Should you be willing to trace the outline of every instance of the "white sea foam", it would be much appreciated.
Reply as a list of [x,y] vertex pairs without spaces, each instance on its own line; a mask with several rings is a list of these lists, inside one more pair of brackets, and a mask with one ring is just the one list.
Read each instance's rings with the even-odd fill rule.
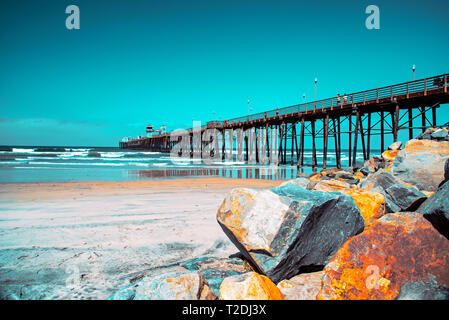
[[34,152],[34,148],[14,148],[13,147],[12,152],[17,153],[30,153]]
[[163,167],[167,166],[170,164],[168,163],[153,163],[152,166]]
[[89,165],[87,166],[126,166],[129,164],[125,163],[112,163],[92,162],[88,163],[84,162],[48,162],[34,161],[33,164],[48,165],[63,165],[74,166],[78,165],[83,166]]

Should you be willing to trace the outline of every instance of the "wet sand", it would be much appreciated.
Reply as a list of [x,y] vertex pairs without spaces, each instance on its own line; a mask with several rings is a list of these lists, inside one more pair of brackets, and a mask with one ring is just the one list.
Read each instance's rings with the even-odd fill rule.
[[228,256],[238,251],[224,234],[215,219],[216,212],[226,193],[234,187],[266,188],[279,185],[282,181],[228,179],[224,178],[203,178],[195,179],[151,181],[52,183],[0,184],[0,299],[105,299],[118,289],[129,284],[132,279],[156,272],[161,268],[178,263],[187,259],[205,255],[220,257]]

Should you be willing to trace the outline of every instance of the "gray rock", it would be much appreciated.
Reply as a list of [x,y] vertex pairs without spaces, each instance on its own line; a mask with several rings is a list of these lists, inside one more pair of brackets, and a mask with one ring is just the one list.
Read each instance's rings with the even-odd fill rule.
[[293,183],[305,189],[310,189],[310,180],[304,177],[300,177],[292,180],[287,181],[281,184],[281,186],[283,186],[289,183]]
[[226,258],[204,257],[200,257],[188,261],[182,264],[182,268],[183,267],[190,271],[201,271],[208,283],[210,287],[217,296],[219,295],[219,288],[224,278],[248,272],[243,265],[244,261],[238,258]]
[[446,160],[449,158],[449,142],[443,141],[441,142],[433,140],[409,140],[406,144],[405,148],[399,152],[392,165],[391,173],[396,177],[403,181],[414,185],[421,190],[435,191],[444,179],[444,168]]
[[449,300],[449,288],[442,286],[438,285],[435,280],[430,280],[432,281],[424,282],[419,281],[415,282],[407,282],[401,287],[400,292],[396,300]]
[[444,236],[449,240],[449,183],[444,183],[441,187],[422,204],[417,210],[417,212],[421,213],[426,219],[430,221],[435,228]]
[[444,129],[439,129],[437,130],[431,134],[431,138],[433,139],[440,140],[446,139],[444,138],[448,137],[448,132]]
[[335,176],[337,179],[348,180],[354,180],[354,178],[353,174],[348,173],[344,172],[339,173],[335,174]]
[[248,189],[235,189],[226,197],[217,214],[217,220],[227,235],[245,257],[253,266],[256,271],[268,276],[275,283],[294,276],[300,273],[320,270],[347,239],[363,231],[364,227],[364,220],[352,197],[338,192],[330,192],[310,191],[300,187],[293,183],[289,183],[279,187],[258,192]]
[[386,161],[380,156],[372,156],[372,157],[364,162],[363,167],[361,167],[360,172],[361,172],[366,176],[379,170],[385,168],[386,164]]
[[185,273],[174,272],[170,272],[146,277],[133,284],[118,291],[107,300],[215,300],[217,297],[210,288],[204,276],[201,272],[189,272]]
[[400,150],[401,146],[402,146],[402,142],[401,141],[397,141],[395,142],[388,147],[388,150]]
[[368,176],[369,174],[374,172],[371,168],[367,166],[363,166],[359,171],[365,176]]
[[419,205],[423,203],[427,198],[425,194],[421,192],[416,188],[403,185],[393,175],[386,171],[379,171],[368,176],[360,185],[360,188],[375,191],[381,193],[385,196],[386,212],[413,211],[417,209]]
[[402,184],[397,183],[385,189],[386,196],[401,209],[399,211],[407,212],[405,211],[414,211],[427,199],[426,195],[415,188],[402,185]]
[[415,139],[422,140],[431,140],[431,136],[437,129],[432,127],[427,129],[426,130],[415,138]]

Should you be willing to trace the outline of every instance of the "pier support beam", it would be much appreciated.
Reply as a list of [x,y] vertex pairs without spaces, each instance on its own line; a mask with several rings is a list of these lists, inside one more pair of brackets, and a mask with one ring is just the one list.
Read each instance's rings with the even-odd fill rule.
[[287,154],[287,139],[288,125],[286,122],[284,125],[284,143],[283,164],[287,164],[286,156]]
[[368,160],[367,159],[367,156],[365,144],[365,138],[363,126],[363,122],[361,118],[359,122],[360,126],[360,134],[362,146],[362,150],[364,161]]
[[394,142],[397,142],[398,138],[399,120],[399,105],[400,104],[396,103],[395,110],[394,118],[393,129],[393,138]]
[[425,111],[425,107],[420,107],[420,109],[422,121],[421,120],[422,126],[422,133],[424,133],[426,129],[426,120]]
[[298,159],[298,169],[300,164],[301,166],[301,168],[304,164],[304,140],[305,122],[304,117],[302,117],[301,122],[300,142],[300,155]]
[[338,161],[337,168],[341,168],[341,130],[340,121],[340,117],[338,117],[337,120],[337,126],[338,132],[337,136],[338,140]]
[[440,106],[438,104],[437,106],[432,108],[432,126],[435,127],[436,127],[437,123],[436,116],[436,108]]
[[332,120],[333,126],[334,147],[335,149],[336,167],[339,168],[339,161],[340,163],[339,155],[337,131],[338,130],[336,125],[336,121],[334,117]]
[[352,140],[352,115],[349,115],[348,120],[348,134],[349,138],[348,147],[348,166],[351,167],[352,165]]
[[317,162],[316,152],[315,135],[315,119],[311,120],[312,140],[312,169],[315,173],[316,170]]
[[384,112],[382,110],[380,113],[380,128],[381,126],[380,133],[380,137],[381,141],[380,144],[381,152],[383,152],[385,151],[384,144],[384,120],[385,120],[384,116]]
[[323,169],[326,169],[327,162],[327,158],[328,140],[328,135],[329,119],[329,115],[327,112],[324,125],[323,148]]
[[357,146],[358,130],[360,119],[360,114],[359,109],[357,109],[356,118],[356,123],[354,131],[354,142],[353,153],[353,157],[351,166],[354,167],[356,164],[357,150]]
[[368,113],[367,118],[368,116],[368,120],[367,137],[367,150],[366,159],[369,159],[370,157],[370,149],[371,143],[370,145],[371,139],[371,113]]

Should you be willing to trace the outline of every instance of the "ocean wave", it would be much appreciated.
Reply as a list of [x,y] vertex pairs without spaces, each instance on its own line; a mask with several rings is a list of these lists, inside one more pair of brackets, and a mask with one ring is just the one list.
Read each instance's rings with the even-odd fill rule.
[[102,154],[101,152],[101,157],[108,158],[124,158],[122,157],[126,154],[119,152],[103,152]]
[[33,148],[12,148],[12,152],[15,153],[29,153],[34,152],[35,149]]
[[154,163],[150,165],[158,167],[164,167],[169,165],[169,163]]
[[64,165],[73,166],[77,165],[84,166],[88,165],[89,166],[127,166],[131,164],[123,163],[112,163],[96,162],[92,162],[88,163],[84,162],[47,162],[33,161],[32,164],[37,165],[35,164],[46,165]]

